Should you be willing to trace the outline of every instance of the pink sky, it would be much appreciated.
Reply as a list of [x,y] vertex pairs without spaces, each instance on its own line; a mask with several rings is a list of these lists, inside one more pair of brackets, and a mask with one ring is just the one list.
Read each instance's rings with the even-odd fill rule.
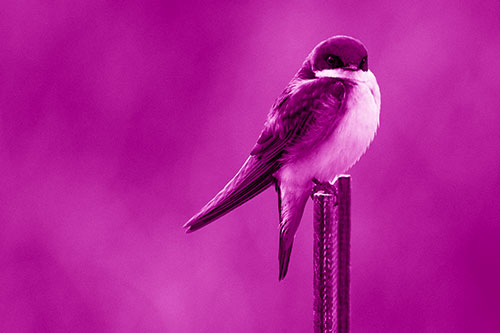
[[381,126],[372,146],[352,171],[352,332],[500,332],[500,74],[500,3],[496,1],[467,2],[439,1],[402,2],[398,1],[332,2],[273,1],[267,4],[227,2],[101,1],[37,1],[5,0],[0,8],[0,332],[307,332],[312,330],[312,206],[309,202],[295,241],[287,278],[278,284],[278,217],[276,193],[271,189],[204,229],[186,236],[181,226],[229,180],[245,160],[259,134],[270,107],[316,43],[336,34],[347,34],[362,40],[368,48],[370,67],[378,79],[382,95]]

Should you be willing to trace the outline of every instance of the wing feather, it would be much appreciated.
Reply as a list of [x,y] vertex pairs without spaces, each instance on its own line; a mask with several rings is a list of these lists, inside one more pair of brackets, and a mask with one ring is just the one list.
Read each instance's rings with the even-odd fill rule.
[[304,149],[310,149],[326,135],[332,131],[341,113],[341,105],[346,92],[346,83],[339,79],[331,78],[320,78],[312,80],[303,80],[299,82],[292,82],[277,99],[270,112],[265,126],[247,160],[238,172],[221,191],[184,225],[190,232],[199,229],[234,209],[263,191],[274,182],[273,174],[278,171],[282,164],[289,160],[294,153]]

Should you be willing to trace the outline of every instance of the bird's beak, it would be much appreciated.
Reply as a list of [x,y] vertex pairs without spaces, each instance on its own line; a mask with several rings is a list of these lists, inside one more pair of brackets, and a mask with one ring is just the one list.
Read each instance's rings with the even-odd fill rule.
[[342,67],[346,70],[355,71],[359,69],[357,66],[358,65],[352,64],[347,65],[349,66]]

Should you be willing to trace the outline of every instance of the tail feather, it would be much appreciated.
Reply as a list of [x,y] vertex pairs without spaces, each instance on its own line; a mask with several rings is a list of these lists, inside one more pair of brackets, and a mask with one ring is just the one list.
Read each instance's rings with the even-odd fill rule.
[[270,186],[274,180],[272,174],[277,170],[277,166],[263,163],[256,156],[250,156],[238,172],[224,188],[194,216],[184,225],[188,233],[199,229],[205,226],[231,211],[260,193]]
[[[283,280],[286,275],[288,268],[292,248],[293,240],[289,247],[286,246],[284,238],[280,233],[279,250],[279,281]],[[281,224],[283,222],[282,215],[282,201],[280,185],[279,181],[276,181],[275,186],[276,191],[278,195],[278,204],[279,218]]]
[[293,242],[287,247],[283,239],[283,238],[280,237],[279,252],[279,281],[283,280],[285,277],[287,273],[291,254],[293,245]]
[[280,207],[279,211],[280,219],[280,233],[279,252],[278,256],[279,262],[279,280],[283,280],[287,273],[295,235],[299,225],[309,193],[306,188],[289,187],[278,182],[276,187],[279,199]]

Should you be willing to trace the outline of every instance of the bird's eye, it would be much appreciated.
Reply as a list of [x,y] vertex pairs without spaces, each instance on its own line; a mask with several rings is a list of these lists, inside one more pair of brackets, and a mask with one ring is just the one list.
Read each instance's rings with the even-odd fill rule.
[[339,57],[334,55],[327,55],[326,60],[326,61],[331,68],[336,68],[343,67],[343,64]]
[[361,61],[359,68],[363,70],[364,71],[368,70],[367,69],[367,58],[365,55]]

